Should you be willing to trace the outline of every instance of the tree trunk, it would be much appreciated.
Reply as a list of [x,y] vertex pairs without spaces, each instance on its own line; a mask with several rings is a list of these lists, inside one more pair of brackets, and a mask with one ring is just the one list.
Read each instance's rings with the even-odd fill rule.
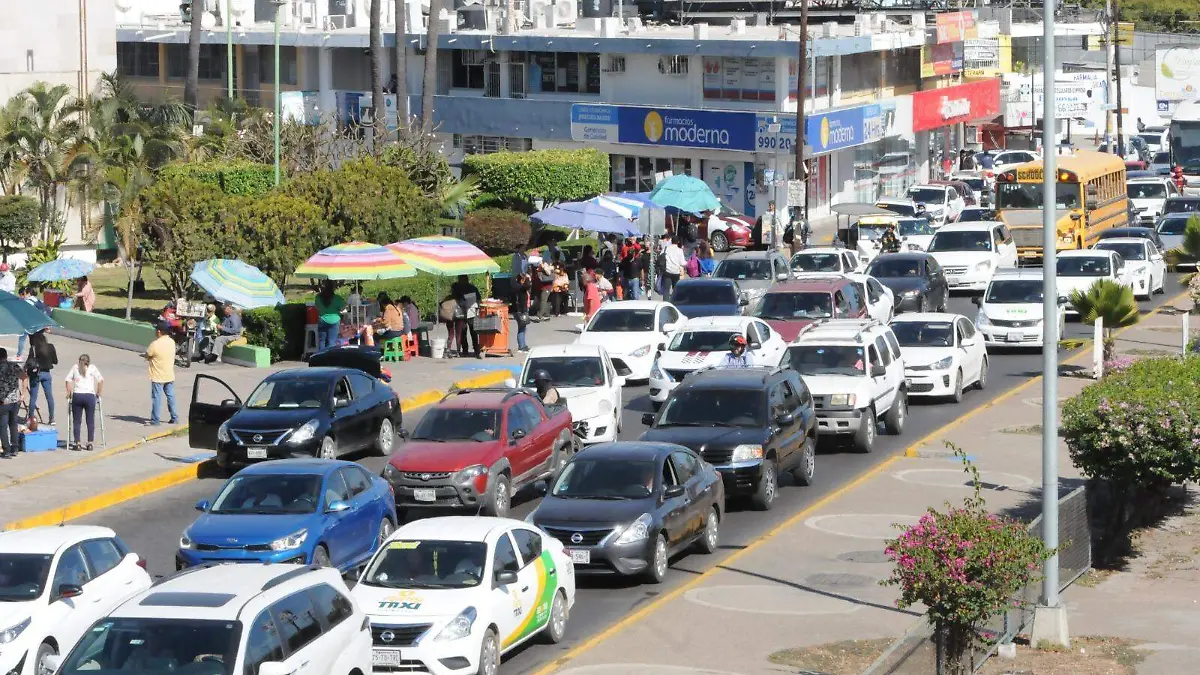
[[192,0],[191,20],[188,43],[187,75],[185,80],[184,103],[194,111],[198,106],[198,92],[199,64],[202,30],[202,17],[204,13],[204,0]]
[[134,292],[134,262],[130,260],[126,262],[127,270],[127,302],[125,314],[125,318],[127,321],[131,320],[132,307]]
[[383,51],[382,42],[381,9],[383,0],[370,0],[370,33],[369,40],[370,62],[370,72],[372,96],[372,118],[373,122],[372,147],[374,154],[382,153],[387,134],[385,104],[383,89],[382,72]]
[[398,136],[400,131],[408,128],[408,114],[407,65],[407,47],[406,4],[405,0],[395,0],[394,17],[396,41],[396,48],[394,54],[394,66],[393,70],[397,79],[396,92],[397,100]]
[[439,29],[438,18],[443,4],[438,0],[430,0],[429,14],[427,24],[427,41],[422,87],[422,131],[429,134],[433,128],[434,97],[437,87],[437,64]]

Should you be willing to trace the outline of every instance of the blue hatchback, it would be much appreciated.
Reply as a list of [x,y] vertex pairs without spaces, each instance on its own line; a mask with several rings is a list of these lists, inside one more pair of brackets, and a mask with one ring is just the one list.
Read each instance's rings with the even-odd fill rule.
[[246,467],[227,481],[212,502],[201,500],[195,508],[203,513],[182,535],[176,557],[177,569],[207,563],[261,562],[315,564],[346,571],[365,563],[394,529],[397,521],[394,496],[388,482],[352,462],[333,460],[297,459],[272,461]]

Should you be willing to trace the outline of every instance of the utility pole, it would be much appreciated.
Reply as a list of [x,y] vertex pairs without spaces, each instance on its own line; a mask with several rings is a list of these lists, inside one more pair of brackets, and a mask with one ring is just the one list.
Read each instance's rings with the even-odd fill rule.
[[[1111,89],[1114,81],[1113,73],[1114,57],[1114,48],[1113,33],[1111,29],[1113,22],[1113,0],[1107,0],[1105,16],[1106,26],[1104,45],[1106,53],[1106,105],[1113,103],[1114,93]],[[1111,145],[1113,138],[1113,112],[1111,108],[1106,110],[1105,143]]]
[[227,67],[227,97],[231,102],[234,97],[234,60],[232,36],[232,0],[226,0],[226,8],[224,20],[226,25]]
[[1125,141],[1123,125],[1123,103],[1121,77],[1121,55],[1119,37],[1120,9],[1118,0],[1110,0],[1113,9],[1111,38],[1114,45],[1114,54],[1116,97],[1116,120],[1117,154],[1123,158],[1125,154]]
[[805,105],[805,77],[807,54],[808,8],[809,0],[801,0],[800,14],[801,30],[798,53],[797,70],[797,128],[795,150],[795,174],[798,179],[803,181],[803,197],[802,222],[807,224],[809,217],[809,177],[804,155],[804,150],[806,142],[805,131],[806,124]]

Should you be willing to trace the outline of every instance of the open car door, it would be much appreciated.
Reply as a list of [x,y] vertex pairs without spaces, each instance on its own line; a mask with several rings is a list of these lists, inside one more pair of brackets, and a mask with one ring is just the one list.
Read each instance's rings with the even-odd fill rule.
[[189,429],[189,446],[195,449],[217,450],[217,435],[219,427],[233,416],[242,407],[242,400],[226,383],[215,377],[198,373],[195,378],[188,415]]

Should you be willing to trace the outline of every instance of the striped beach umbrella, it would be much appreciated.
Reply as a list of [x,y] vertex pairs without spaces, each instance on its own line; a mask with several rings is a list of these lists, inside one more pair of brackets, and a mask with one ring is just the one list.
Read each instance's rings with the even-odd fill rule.
[[415,238],[391,244],[387,247],[396,253],[418,270],[441,276],[456,276],[460,274],[476,274],[501,271],[499,265],[481,250],[470,243],[454,237],[437,235]]
[[295,276],[302,278],[311,278],[350,281],[363,281],[411,277],[416,275],[416,268],[408,263],[397,253],[385,246],[362,242],[348,242],[323,249],[311,257],[295,271]]
[[600,195],[588,201],[618,213],[628,219],[636,219],[643,208],[643,203],[615,195]]
[[245,309],[277,306],[285,301],[283,294],[275,282],[258,269],[239,260],[223,259],[211,259],[195,263],[190,276],[191,280],[216,300]]

